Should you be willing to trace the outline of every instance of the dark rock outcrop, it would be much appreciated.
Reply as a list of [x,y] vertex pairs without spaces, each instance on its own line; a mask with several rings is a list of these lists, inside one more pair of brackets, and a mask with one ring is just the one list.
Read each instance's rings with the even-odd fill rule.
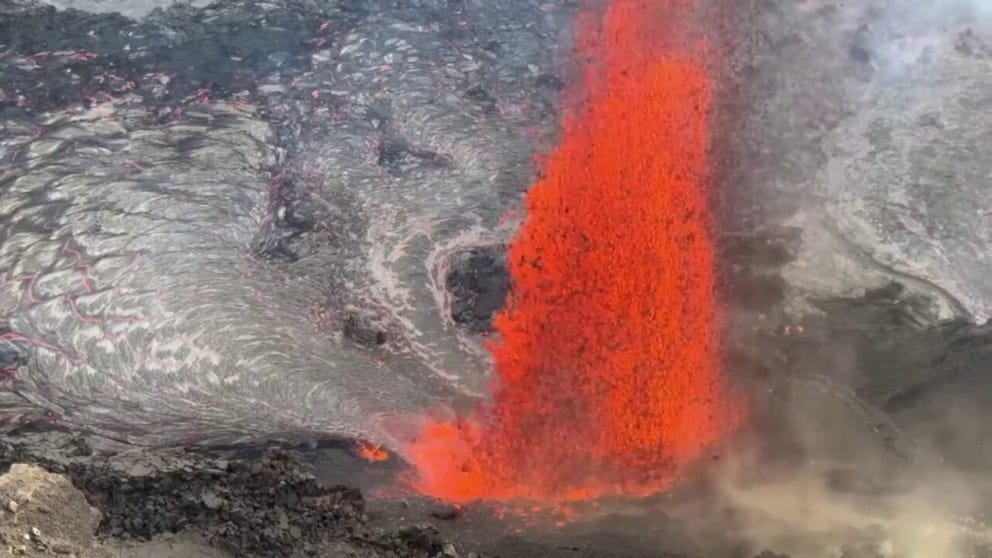
[[138,449],[108,456],[92,453],[81,439],[60,433],[45,433],[0,440],[0,469],[15,463],[36,463],[44,469],[67,476],[103,514],[98,534],[118,539],[149,540],[156,536],[190,530],[202,533],[211,544],[239,556],[286,556],[329,555],[434,557],[447,546],[433,526],[409,525],[388,531],[370,524],[365,514],[366,501],[359,490],[343,485],[327,485],[318,481],[299,454],[282,450],[269,450],[263,456],[225,459],[165,451]]
[[451,318],[457,324],[461,325],[474,332],[487,332],[492,330],[492,320],[496,312],[502,307],[510,288],[510,280],[506,261],[505,246],[484,246],[471,249],[454,255],[450,263],[450,268],[445,278],[445,287],[449,293]]

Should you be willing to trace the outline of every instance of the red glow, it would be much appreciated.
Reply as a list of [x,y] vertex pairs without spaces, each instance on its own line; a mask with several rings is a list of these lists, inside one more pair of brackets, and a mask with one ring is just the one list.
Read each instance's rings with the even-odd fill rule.
[[378,462],[387,460],[389,457],[389,453],[377,445],[368,444],[363,442],[357,446],[357,454],[368,462]]
[[506,308],[494,322],[502,341],[491,347],[495,361],[494,399],[474,418],[426,424],[407,452],[416,469],[415,487],[424,493],[451,501],[531,499],[558,503],[615,494],[642,495],[665,489],[730,428],[729,407],[720,376],[714,293],[714,255],[706,188],[710,85],[697,46],[675,48],[660,44],[659,17],[670,22],[690,15],[691,0],[613,0],[600,21],[586,13],[578,22],[577,54],[592,61],[572,97],[582,101],[564,120],[562,144],[544,162],[543,177],[529,190],[526,219],[509,252],[513,289]]

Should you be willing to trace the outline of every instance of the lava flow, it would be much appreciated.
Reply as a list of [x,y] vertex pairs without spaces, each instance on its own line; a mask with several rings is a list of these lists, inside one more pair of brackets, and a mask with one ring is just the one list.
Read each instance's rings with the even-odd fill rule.
[[584,15],[578,23],[577,55],[592,62],[571,92],[580,103],[564,118],[562,142],[545,161],[542,176],[528,193],[526,219],[509,251],[513,287],[505,309],[494,321],[501,341],[491,346],[495,361],[493,397],[473,418],[428,422],[406,452],[416,468],[415,487],[423,493],[454,502],[527,499],[548,502],[572,501],[609,495],[643,495],[666,489],[724,435],[734,421],[720,372],[714,289],[714,251],[706,186],[710,87],[699,44],[673,46],[670,33],[663,44],[656,24],[660,17],[670,22],[689,16],[691,0],[614,0],[599,19]]

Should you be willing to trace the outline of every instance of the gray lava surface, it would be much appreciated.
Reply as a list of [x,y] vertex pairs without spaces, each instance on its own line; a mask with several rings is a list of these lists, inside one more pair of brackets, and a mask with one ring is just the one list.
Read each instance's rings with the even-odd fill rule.
[[[990,54],[987,30],[952,10],[936,15],[896,0],[879,9],[857,2],[771,0],[728,11],[734,52],[718,100],[720,172],[720,257],[727,365],[753,404],[750,424],[675,490],[655,498],[578,505],[571,522],[543,513],[519,515],[495,505],[447,506],[402,490],[400,458],[373,465],[354,458],[349,442],[315,442],[327,435],[393,441],[424,408],[484,383],[487,361],[478,346],[509,287],[502,248],[514,226],[502,224],[532,179],[531,155],[554,140],[567,64],[561,62],[575,1],[250,0],[169,6],[142,17],[56,8],[24,0],[0,0],[0,440],[2,541],[11,553],[110,556],[419,556],[763,558],[841,556],[848,558],[944,558],[937,534],[966,546],[965,556],[990,557],[989,509],[992,331],[988,323],[987,222],[984,158]],[[749,464],[729,489],[726,461]]]

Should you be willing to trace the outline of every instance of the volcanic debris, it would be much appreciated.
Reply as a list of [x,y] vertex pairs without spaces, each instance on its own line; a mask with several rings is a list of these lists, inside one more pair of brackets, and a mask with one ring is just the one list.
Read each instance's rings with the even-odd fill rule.
[[[0,477],[0,499],[6,516],[15,516],[14,532],[7,528],[1,534],[14,543],[44,545],[73,551],[94,535],[141,540],[189,529],[203,534],[211,544],[239,556],[300,556],[326,554],[364,556],[445,556],[456,551],[442,540],[436,527],[408,525],[392,531],[371,525],[365,514],[365,500],[359,490],[345,486],[323,486],[307,471],[300,456],[285,450],[271,450],[259,458],[223,459],[140,449],[109,456],[94,455],[83,441],[62,433],[43,433],[0,440],[0,466],[11,468],[8,474]],[[72,522],[76,530],[47,532],[31,527],[51,524],[37,519],[42,509],[72,510],[72,518],[89,517],[89,523]],[[30,498],[24,494],[42,495]]]
[[[100,522],[100,513],[89,505],[84,495],[72,485],[68,478],[62,475],[51,473],[35,465],[13,464],[7,474],[0,476],[0,501],[4,502],[4,511],[0,517],[0,549],[12,554],[25,554],[28,549],[66,554],[80,550],[86,545],[96,531]],[[45,525],[45,531],[40,530],[38,525]]]
[[505,246],[484,246],[474,248],[455,254],[450,261],[450,268],[445,277],[445,285],[450,297],[450,316],[454,322],[478,333],[491,331],[493,317],[502,306],[509,291],[510,283],[506,260]]

